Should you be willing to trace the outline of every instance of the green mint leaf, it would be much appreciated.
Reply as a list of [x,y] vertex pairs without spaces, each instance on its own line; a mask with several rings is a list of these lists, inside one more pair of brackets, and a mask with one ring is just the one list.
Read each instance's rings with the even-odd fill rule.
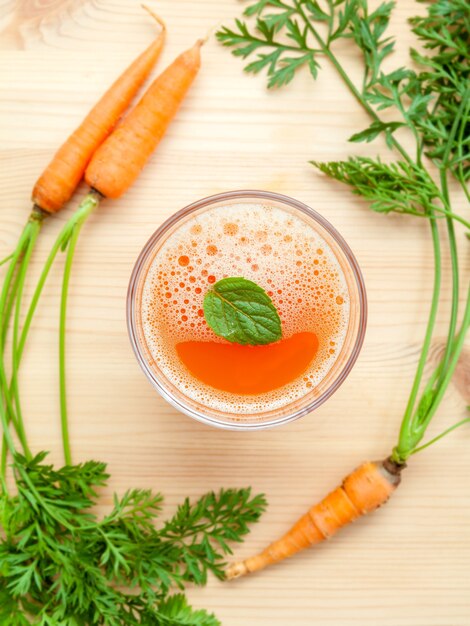
[[277,341],[282,338],[281,322],[277,311],[267,293],[255,283],[241,277],[232,277],[223,279],[214,284],[212,288],[205,296],[203,307],[206,321],[210,327],[217,335],[235,343],[254,345],[264,345]]

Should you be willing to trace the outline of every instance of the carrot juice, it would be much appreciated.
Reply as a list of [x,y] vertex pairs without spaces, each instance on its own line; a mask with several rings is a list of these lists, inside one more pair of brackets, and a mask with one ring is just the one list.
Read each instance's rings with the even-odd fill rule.
[[[192,407],[208,416],[230,417],[230,421],[238,424],[263,423],[265,416],[286,415],[290,407],[303,405],[306,397],[319,398],[323,383],[352,339],[347,335],[351,325],[351,286],[334,239],[325,235],[311,216],[271,198],[246,196],[217,201],[183,216],[147,249],[132,296],[138,353],[144,357],[146,366],[183,410]],[[228,277],[242,277],[255,283],[265,291],[276,308],[281,321],[282,338],[267,345],[241,345],[217,336],[206,322],[203,305],[205,295],[217,281]]]

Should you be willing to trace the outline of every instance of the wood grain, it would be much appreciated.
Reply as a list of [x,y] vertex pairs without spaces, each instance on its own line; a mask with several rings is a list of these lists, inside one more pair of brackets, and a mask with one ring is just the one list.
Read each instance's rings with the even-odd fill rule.
[[[315,174],[307,160],[341,158],[352,148],[345,140],[368,122],[330,67],[325,67],[315,85],[306,74],[282,91],[267,94],[261,79],[242,75],[240,63],[211,40],[204,49],[203,71],[161,147],[133,189],[119,201],[106,203],[89,221],[81,239],[72,280],[69,320],[69,368],[71,425],[74,459],[99,458],[109,462],[113,480],[102,501],[109,505],[112,488],[121,492],[130,486],[152,487],[165,492],[168,511],[185,497],[223,486],[251,484],[269,497],[270,509],[238,554],[253,552],[279,533],[359,462],[384,456],[393,445],[422,340],[431,291],[432,257],[427,225],[419,220],[374,215],[346,190]],[[125,325],[125,295],[132,266],[144,242],[166,217],[189,202],[212,193],[237,188],[262,188],[290,194],[317,209],[341,231],[355,252],[364,272],[369,298],[369,325],[364,348],[355,369],[333,399],[313,414],[282,429],[258,433],[226,433],[201,426],[170,408],[148,385],[131,352]],[[401,488],[387,507],[342,533],[332,542],[253,578],[223,585],[212,581],[206,589],[189,591],[194,605],[211,607],[226,626],[311,626],[468,626],[470,622],[470,560],[469,429],[462,429],[412,461]],[[10,250],[28,213],[32,184],[54,151],[123,66],[152,38],[153,25],[132,0],[4,1],[1,7],[0,127],[1,163],[0,257]],[[57,331],[60,266],[55,267],[38,312],[22,372],[27,423],[34,449],[51,449],[53,461],[61,462],[57,384]],[[169,41],[160,67],[208,30],[240,13],[237,0],[159,0],[157,9],[168,22]],[[405,18],[424,8],[409,0],[401,0],[394,14],[393,31],[398,34],[399,48],[391,64],[403,64],[411,41]],[[468,391],[468,376],[465,384],[450,389],[431,433],[465,416],[461,392]],[[33,267],[36,275],[56,233],[73,208],[69,208],[45,226]],[[443,302],[434,352],[442,346],[450,300],[449,262],[446,258]],[[380,145],[353,146],[360,154],[375,154]],[[347,60],[352,78],[360,77],[356,58]],[[462,263],[468,278],[469,250],[463,245]]]

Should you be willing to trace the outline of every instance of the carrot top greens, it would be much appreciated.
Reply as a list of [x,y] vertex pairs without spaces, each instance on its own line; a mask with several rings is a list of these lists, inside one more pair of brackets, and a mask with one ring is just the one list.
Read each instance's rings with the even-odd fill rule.
[[[430,313],[418,366],[403,419],[399,439],[392,456],[394,462],[403,463],[410,456],[470,419],[463,419],[426,444],[420,444],[452,377],[470,325],[470,287],[462,284],[455,227],[458,222],[470,236],[470,222],[454,210],[448,180],[454,177],[470,201],[467,184],[470,174],[470,85],[469,8],[467,0],[438,0],[426,6],[426,15],[412,18],[410,23],[420,45],[420,51],[411,49],[412,66],[385,72],[381,63],[394,51],[394,39],[386,34],[394,2],[384,2],[372,11],[365,0],[260,0],[249,4],[244,13],[253,23],[237,20],[234,27],[222,27],[216,35],[223,45],[233,47],[233,54],[240,58],[257,57],[244,68],[249,73],[267,72],[269,88],[280,87],[290,82],[300,68],[306,66],[315,80],[323,63],[332,65],[358,103],[371,117],[371,125],[350,137],[351,142],[370,142],[379,137],[385,138],[387,147],[395,153],[397,159],[391,163],[383,163],[380,158],[351,157],[346,160],[312,164],[326,175],[349,186],[353,192],[369,201],[372,209],[382,213],[398,212],[428,219],[435,260],[434,284]],[[445,222],[452,272],[452,301],[446,346],[441,361],[425,383],[424,372],[434,332],[442,279],[442,233],[438,225],[439,220]],[[336,52],[336,42],[347,39],[351,47],[362,56],[364,72],[361,84],[354,84]],[[412,153],[398,140],[398,131],[411,133],[415,144]],[[459,310],[461,295],[465,300],[463,311]],[[382,119],[382,111],[387,111],[387,120]]]
[[193,503],[185,500],[170,519],[155,527],[163,499],[160,494],[145,490],[133,489],[114,499],[112,511],[99,520],[92,511],[98,500],[97,490],[106,484],[109,477],[104,463],[92,461],[56,469],[45,462],[46,453],[41,453],[29,460],[17,453],[13,466],[18,492],[15,496],[4,493],[0,498],[0,518],[3,536],[0,545],[0,623],[13,626],[33,623],[44,625],[120,625],[150,624],[200,626],[216,626],[221,623],[211,614],[203,610],[192,610],[181,593],[173,593],[171,589],[183,589],[186,583],[205,584],[209,572],[223,579],[224,556],[231,553],[229,542],[239,542],[248,531],[248,525],[258,519],[266,504],[261,496],[251,496],[249,489],[230,489],[208,494]]

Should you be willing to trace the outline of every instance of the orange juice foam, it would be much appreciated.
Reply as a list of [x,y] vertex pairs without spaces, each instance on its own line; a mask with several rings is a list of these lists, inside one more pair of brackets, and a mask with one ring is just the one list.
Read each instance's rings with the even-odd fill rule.
[[[168,236],[156,253],[143,284],[141,317],[143,333],[147,347],[156,365],[174,386],[191,399],[215,410],[240,414],[257,413],[280,408],[310,393],[328,373],[342,347],[349,319],[349,299],[346,281],[336,257],[322,237],[318,234],[308,218],[280,208],[260,203],[240,203],[222,207],[213,207],[191,217]],[[318,339],[318,348],[312,361],[295,379],[279,388],[258,394],[224,392],[200,381],[191,374],[178,357],[177,345],[183,342],[203,341],[227,344],[223,339],[217,337],[204,321],[203,300],[208,289],[217,281],[228,276],[240,276],[254,281],[267,291],[278,311],[282,322],[283,339],[299,333],[314,333]]]

